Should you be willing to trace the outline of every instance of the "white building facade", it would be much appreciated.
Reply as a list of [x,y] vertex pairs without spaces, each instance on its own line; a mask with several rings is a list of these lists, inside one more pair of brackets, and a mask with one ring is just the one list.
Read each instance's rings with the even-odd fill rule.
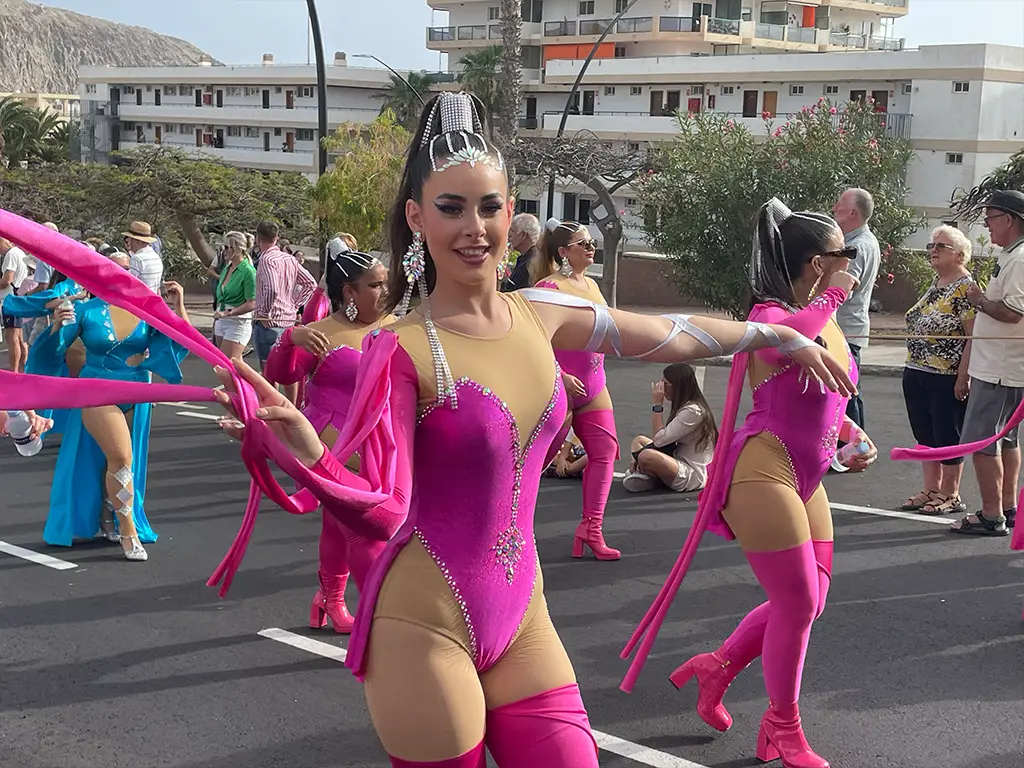
[[[318,112],[315,66],[275,64],[272,55],[266,54],[262,66],[210,66],[135,68],[82,67],[79,72],[82,125],[82,156],[85,161],[106,162],[110,152],[128,150],[142,143],[177,147],[193,155],[218,158],[234,166],[267,171],[296,171],[315,179],[317,174]],[[345,122],[369,122],[377,116],[391,83],[388,72],[380,69],[348,67],[343,54],[336,54],[333,66],[327,66],[328,128],[331,132]]]
[[[969,189],[1024,144],[1024,48],[988,45],[925,46],[911,51],[893,35],[893,21],[909,13],[909,0],[718,0],[712,4],[674,0],[637,0],[605,40],[585,74],[566,126],[568,135],[585,129],[601,139],[638,145],[671,140],[679,128],[674,111],[712,111],[728,116],[758,135],[765,135],[764,111],[777,118],[776,123],[825,97],[836,103],[872,98],[885,115],[887,130],[909,139],[916,155],[908,176],[912,192],[908,200],[935,224],[949,219],[948,203],[958,189]],[[523,135],[554,136],[570,89],[598,37],[629,0],[523,0],[524,94],[520,124]],[[448,26],[427,29],[427,47],[448,53],[450,71],[458,72],[460,59],[477,48],[501,42],[496,0],[428,1],[434,9],[448,12]],[[586,222],[596,198],[579,184],[556,189],[553,214]],[[636,202],[625,188],[615,202],[627,212],[625,250],[644,251]],[[520,208],[546,216],[546,191],[527,188]],[[921,245],[928,232],[922,232],[910,244]]]

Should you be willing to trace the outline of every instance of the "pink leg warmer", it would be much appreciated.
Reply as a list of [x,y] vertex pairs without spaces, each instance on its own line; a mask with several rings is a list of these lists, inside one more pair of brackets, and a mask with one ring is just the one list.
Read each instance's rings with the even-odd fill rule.
[[319,571],[329,576],[343,576],[349,574],[349,551],[347,530],[337,517],[326,510],[321,510],[322,525],[319,543]]
[[767,693],[771,701],[781,706],[791,705],[798,701],[803,667],[811,628],[818,606],[819,595],[818,572],[812,544],[808,541],[796,547],[776,552],[747,553],[747,557],[756,576],[767,593],[770,609],[763,639],[762,662]]
[[597,745],[592,733],[578,686],[571,684],[487,711],[486,745],[500,768],[539,768],[543,766],[571,766],[575,768],[598,768]]
[[[719,652],[739,669],[743,669],[762,653],[762,645],[770,611],[770,602],[764,602],[748,613],[722,646]],[[832,541],[812,541],[818,580],[818,597],[815,618],[820,617],[823,612],[831,580],[834,545]]]
[[392,768],[486,768],[486,760],[484,744],[482,743],[463,755],[445,760],[425,762],[415,761],[409,761],[394,757],[390,757]]
[[619,456],[619,447],[615,427],[614,414],[611,409],[574,413],[572,425],[587,454],[588,462],[583,474],[583,516],[602,519],[613,480],[614,462]]

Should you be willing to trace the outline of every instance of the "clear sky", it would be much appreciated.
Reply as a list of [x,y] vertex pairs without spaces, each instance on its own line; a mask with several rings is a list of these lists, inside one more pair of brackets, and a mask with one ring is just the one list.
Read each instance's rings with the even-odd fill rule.
[[[305,63],[307,56],[306,0],[173,0],[169,2],[130,2],[126,0],[40,0],[44,3],[118,22],[135,24],[188,40],[226,64],[247,64],[260,62],[263,53],[271,52],[280,63]],[[425,28],[431,25],[433,13],[425,0],[317,0],[328,60],[337,49],[351,54],[371,52],[397,69],[438,69],[439,56],[425,49]],[[909,46],[946,43],[987,42],[1024,46],[1024,0],[910,0],[910,14],[895,25],[897,36],[907,38]],[[445,14],[436,14],[436,25],[445,24]],[[373,61],[356,61],[352,65],[374,65]]]

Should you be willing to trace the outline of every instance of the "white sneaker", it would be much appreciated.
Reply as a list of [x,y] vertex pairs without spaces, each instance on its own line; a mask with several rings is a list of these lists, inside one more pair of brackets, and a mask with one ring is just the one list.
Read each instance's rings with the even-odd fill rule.
[[655,483],[654,479],[645,474],[636,472],[627,472],[623,479],[623,485],[626,490],[633,493],[637,493],[652,489]]

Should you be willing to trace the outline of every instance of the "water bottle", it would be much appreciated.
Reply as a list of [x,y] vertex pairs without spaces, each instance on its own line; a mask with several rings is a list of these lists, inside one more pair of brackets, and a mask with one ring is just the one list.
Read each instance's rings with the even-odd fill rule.
[[24,411],[8,411],[7,430],[15,442],[18,451],[22,456],[29,457],[36,455],[42,449],[42,439],[38,436],[32,436],[32,427],[30,417]]
[[[58,308],[64,310],[70,310],[74,311],[74,304],[69,299],[65,299],[65,300],[61,302]],[[62,326],[66,326],[71,324],[75,321],[74,318],[66,318],[61,322]]]
[[857,435],[854,441],[848,443],[841,448],[837,454],[838,462],[844,466],[848,466],[850,460],[857,456],[865,455],[870,452],[870,445],[864,440],[862,435]]

